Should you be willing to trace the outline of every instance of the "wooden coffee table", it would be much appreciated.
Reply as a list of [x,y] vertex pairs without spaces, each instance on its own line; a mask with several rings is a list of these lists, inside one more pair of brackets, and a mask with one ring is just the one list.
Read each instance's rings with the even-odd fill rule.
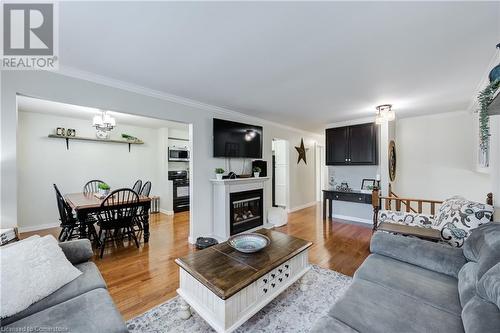
[[[263,234],[271,239],[271,244],[261,251],[253,254],[240,253],[229,246],[226,242],[191,254],[175,260],[180,267],[180,286],[177,292],[182,298],[181,303],[180,316],[185,319],[191,316],[190,306],[218,332],[232,332],[292,284],[304,275],[310,268],[308,260],[308,249],[312,244],[311,242],[290,236],[280,232],[266,229],[261,229],[255,232]],[[307,283],[304,276],[301,286],[302,291],[307,288]]]

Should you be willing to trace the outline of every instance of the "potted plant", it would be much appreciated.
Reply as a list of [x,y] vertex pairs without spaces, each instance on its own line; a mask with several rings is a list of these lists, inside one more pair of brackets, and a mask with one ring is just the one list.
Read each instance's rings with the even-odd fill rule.
[[221,168],[217,168],[215,169],[216,179],[218,180],[222,180],[222,177],[225,171],[225,170]]
[[104,183],[100,183],[98,186],[98,192],[101,197],[103,197],[107,196],[110,192],[110,186],[108,184]]
[[253,169],[254,177],[257,178],[259,177],[261,170],[261,168],[259,167],[254,167]]

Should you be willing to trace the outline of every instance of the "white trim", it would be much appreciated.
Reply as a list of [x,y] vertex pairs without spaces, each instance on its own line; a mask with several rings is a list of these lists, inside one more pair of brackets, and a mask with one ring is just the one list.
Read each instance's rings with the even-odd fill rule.
[[371,123],[375,121],[375,116],[376,116],[375,112],[375,108],[374,107],[373,116],[371,117],[366,117],[355,119],[343,121],[332,123],[325,125],[324,129],[333,128],[360,124],[367,123]]
[[243,118],[250,121],[255,121],[300,133],[315,136],[321,135],[320,133],[316,133],[288,126],[268,120],[225,108],[209,104],[156,90],[132,83],[110,78],[108,77],[85,71],[80,70],[72,67],[60,65],[57,73],[61,75],[75,78],[124,90],[131,92],[180,104],[203,110],[214,112],[223,115]]
[[290,213],[298,211],[309,207],[314,206],[319,202],[317,201],[313,201],[302,205],[296,206],[287,210],[288,213]]
[[170,215],[168,216],[174,215],[174,211],[173,210],[169,210],[161,209],[161,208],[159,209],[160,213],[162,213],[166,215]]
[[366,219],[350,216],[343,215],[337,214],[332,214],[332,218],[335,218],[350,221],[363,223],[368,224],[373,224],[373,221],[368,219]]
[[50,223],[48,224],[43,224],[34,226],[20,227],[18,225],[18,230],[20,233],[27,232],[37,231],[51,228],[58,227],[59,227],[59,223]]

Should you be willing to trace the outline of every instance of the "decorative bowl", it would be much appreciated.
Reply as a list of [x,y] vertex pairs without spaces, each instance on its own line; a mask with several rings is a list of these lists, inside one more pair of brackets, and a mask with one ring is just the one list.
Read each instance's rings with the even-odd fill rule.
[[269,245],[271,241],[267,236],[257,233],[245,233],[233,236],[228,239],[228,243],[231,247],[240,252],[245,253],[252,253],[257,252],[263,249]]

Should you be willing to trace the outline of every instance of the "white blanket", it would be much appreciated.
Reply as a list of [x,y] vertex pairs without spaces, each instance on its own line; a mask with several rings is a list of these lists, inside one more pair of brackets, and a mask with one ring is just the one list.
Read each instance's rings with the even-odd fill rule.
[[69,262],[53,236],[31,237],[26,240],[15,243],[7,247],[0,248],[0,318],[11,316],[27,308],[32,304],[51,294],[76,278],[82,273]]

